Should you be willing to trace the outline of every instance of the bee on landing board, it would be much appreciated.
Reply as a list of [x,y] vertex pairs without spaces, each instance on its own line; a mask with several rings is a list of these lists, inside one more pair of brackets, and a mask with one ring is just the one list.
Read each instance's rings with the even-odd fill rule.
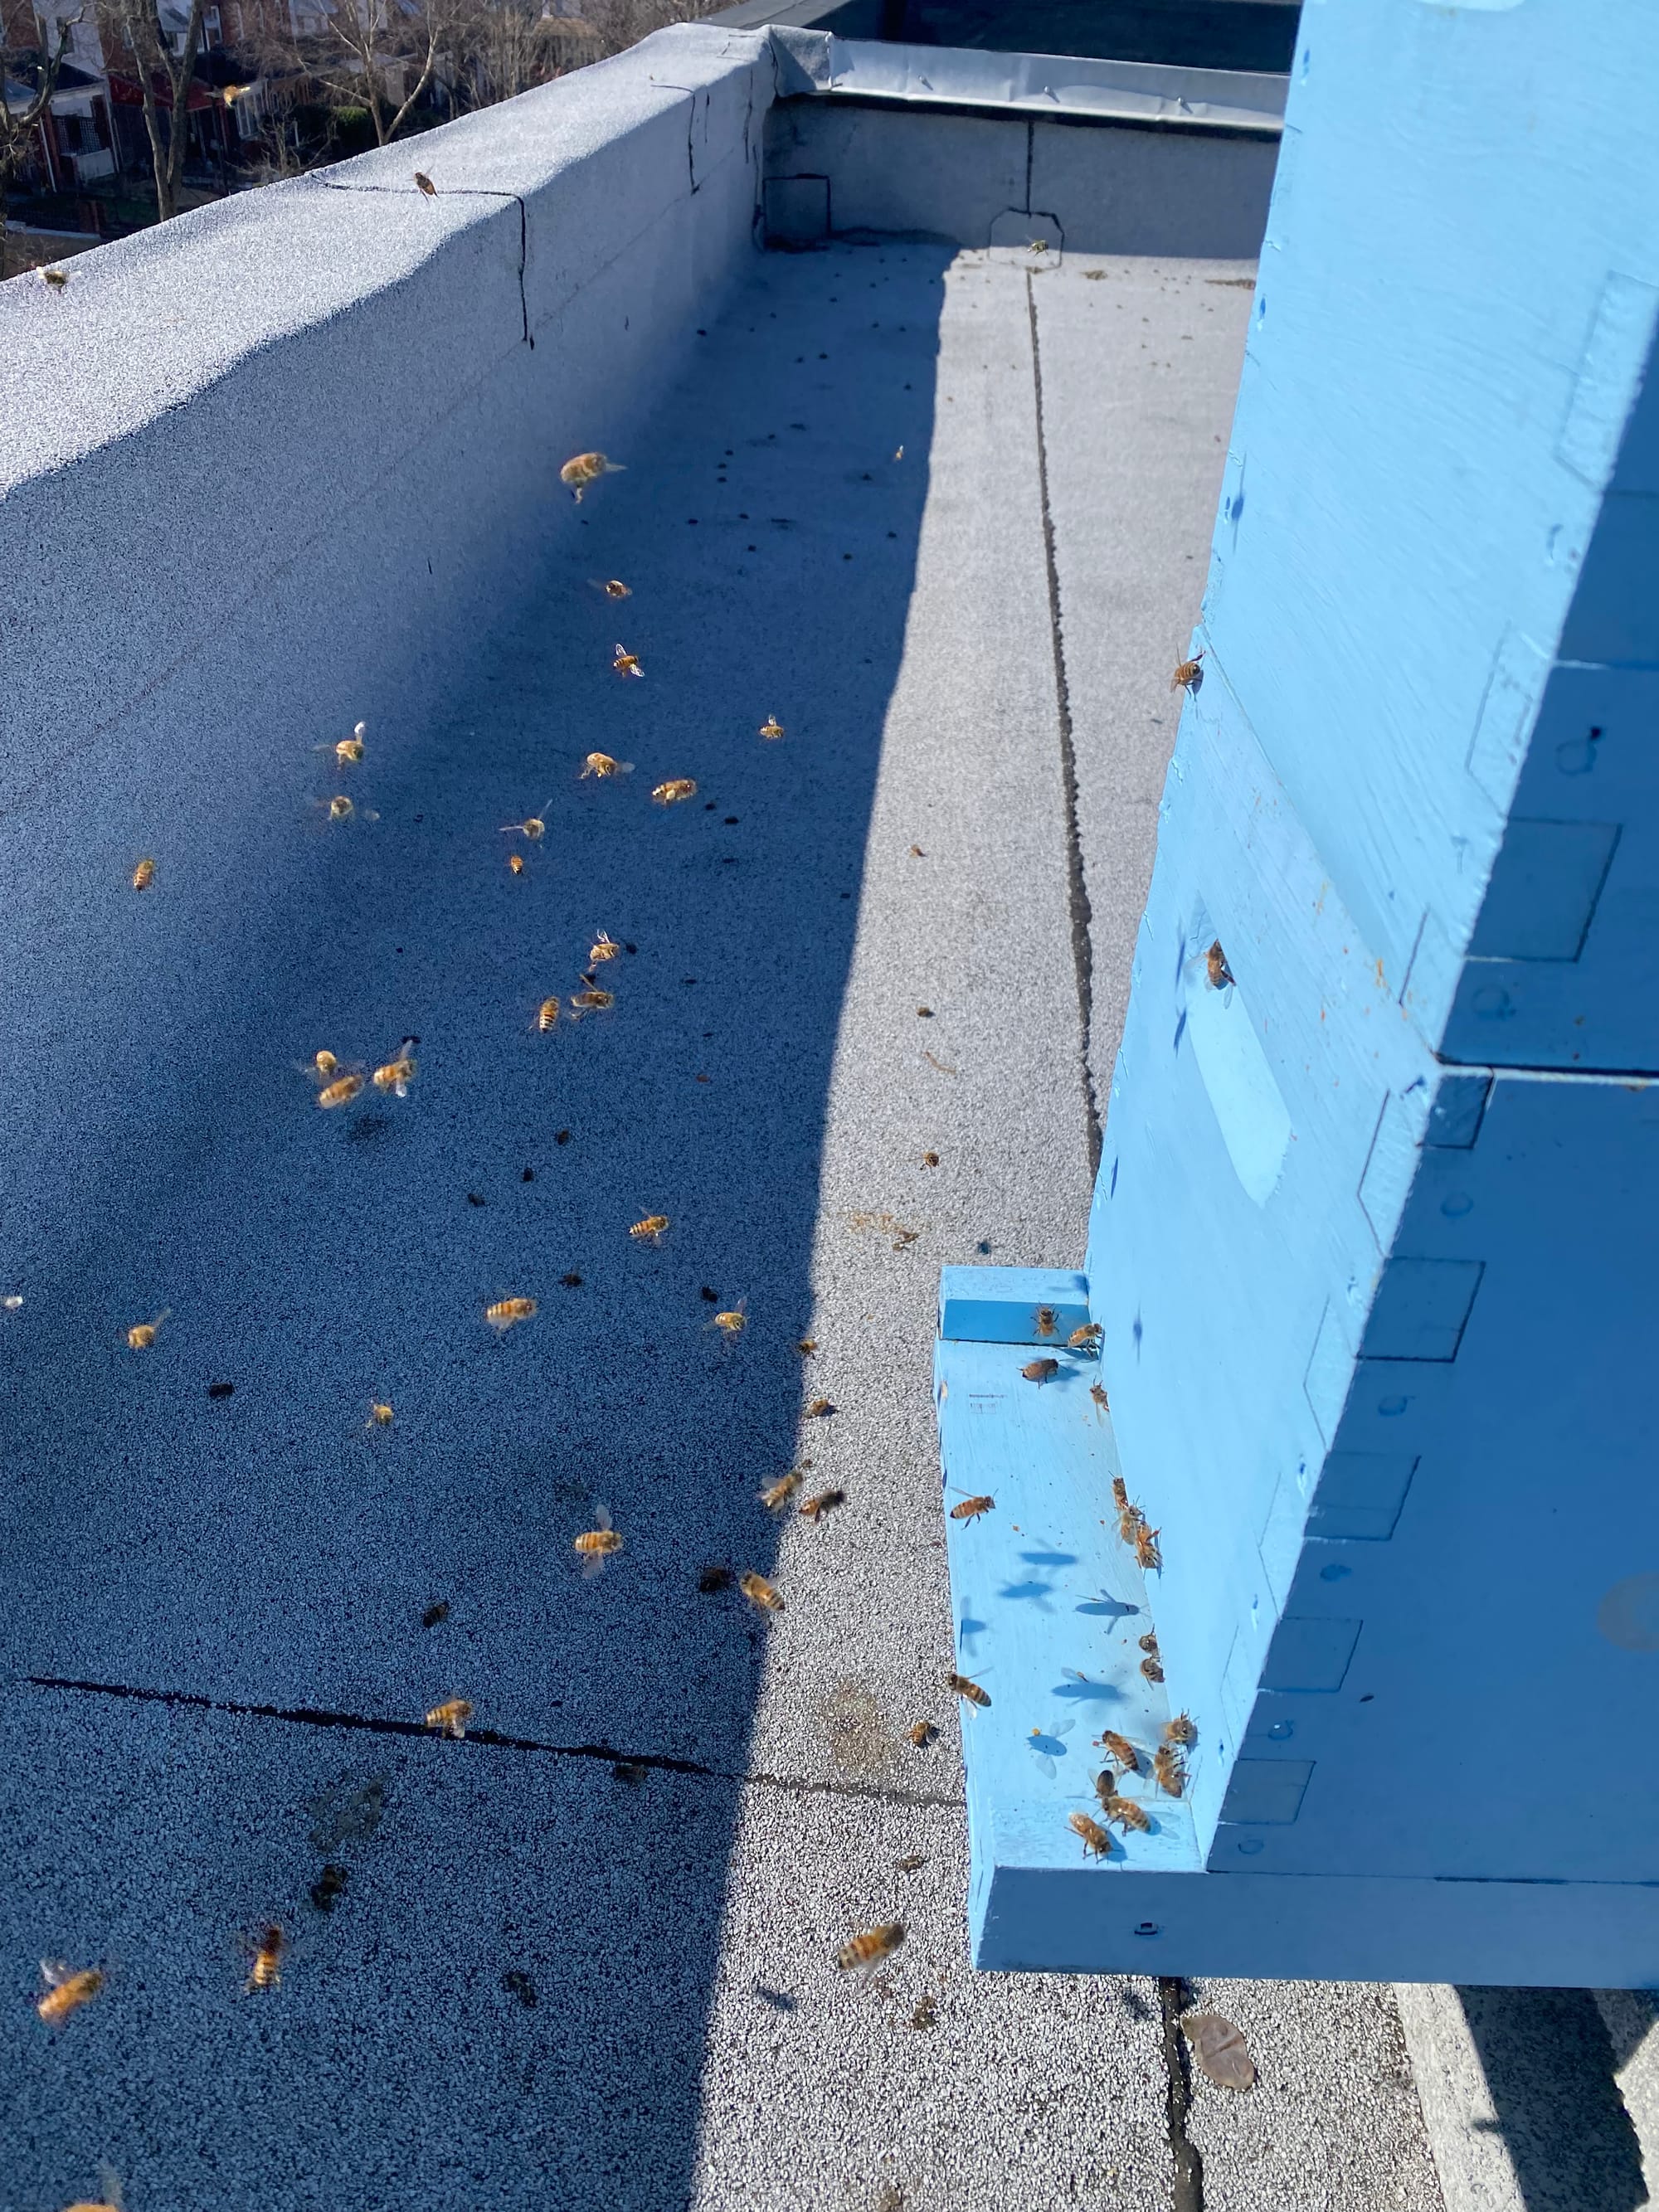
[[836,1964],[840,1970],[867,1969],[894,1954],[905,1941],[906,1932],[903,1923],[884,1923],[858,1935],[844,1944],[836,1954]]
[[512,1297],[495,1302],[485,1309],[484,1317],[489,1325],[499,1334],[503,1334],[520,1322],[533,1316],[537,1311],[537,1303],[532,1297]]
[[1194,695],[1201,687],[1203,678],[1202,662],[1207,649],[1201,649],[1195,656],[1179,664],[1171,676],[1170,691],[1185,690]]
[[781,1613],[784,1608],[784,1601],[775,1587],[757,1572],[749,1571],[740,1577],[738,1585],[744,1597],[759,1610],[769,1613]]
[[139,860],[132,872],[131,887],[136,891],[145,891],[153,885],[155,875],[155,862],[152,857],[146,855]]
[[126,1341],[130,1348],[136,1350],[149,1349],[155,1345],[159,1329],[170,1315],[171,1309],[161,1310],[152,1322],[136,1325],[126,1331]]
[[1162,1684],[1165,1678],[1164,1668],[1160,1658],[1154,1655],[1143,1659],[1140,1662],[1139,1670],[1146,1680],[1154,1684]]
[[583,1578],[590,1581],[602,1572],[606,1559],[623,1549],[623,1538],[614,1528],[607,1506],[596,1500],[594,1510],[595,1527],[578,1535],[574,1543],[574,1550],[583,1558]]
[[1056,1332],[1059,1317],[1056,1309],[1047,1305],[1039,1305],[1035,1310],[1033,1316],[1033,1328],[1036,1338],[1042,1341],[1052,1340]]
[[39,2015],[48,2026],[59,2027],[76,2009],[96,1996],[104,1987],[106,1976],[96,1967],[73,1971],[62,1960],[40,1961],[46,1989],[35,2002]]
[[760,1501],[772,1512],[780,1513],[787,1509],[792,1498],[803,1484],[804,1477],[800,1470],[793,1468],[758,1494]]
[[695,780],[684,778],[665,780],[654,787],[651,794],[653,803],[665,807],[696,797],[698,787]]
[[1068,1347],[1076,1351],[1097,1354],[1103,1332],[1102,1325],[1097,1322],[1089,1322],[1073,1331],[1068,1338]]
[[1189,1747],[1195,1741],[1197,1731],[1190,1715],[1182,1711],[1164,1724],[1163,1733],[1165,1741],[1171,1744]]
[[1085,1856],[1091,1855],[1103,1859],[1109,1856],[1113,1848],[1109,1832],[1088,1814],[1079,1811],[1068,1815],[1068,1826],[1082,1839]]
[[280,1962],[285,1942],[283,1929],[273,1923],[263,1929],[245,1988],[249,1992],[273,1990],[280,1986],[281,1979]]
[[1106,1730],[1097,1741],[1101,1747],[1106,1749],[1127,1773],[1139,1772],[1139,1753],[1136,1747],[1121,1735]]
[[619,579],[613,578],[608,580],[589,579],[592,587],[614,600],[622,600],[632,595],[630,587]]
[[1145,1571],[1161,1570],[1162,1559],[1157,1540],[1160,1531],[1147,1526],[1142,1518],[1138,1523],[1133,1539],[1138,1565]]
[[586,756],[578,780],[597,779],[606,780],[632,774],[634,763],[619,761],[605,752],[591,752]]
[[1179,1748],[1166,1743],[1154,1753],[1153,1766],[1154,1776],[1159,1788],[1170,1796],[1179,1798],[1184,1793],[1185,1771]]
[[1022,1377],[1041,1387],[1059,1371],[1059,1362],[1052,1358],[1035,1359],[1024,1364],[1020,1370]]
[[1104,1387],[1097,1381],[1090,1385],[1090,1395],[1098,1414],[1104,1414],[1109,1411],[1109,1395]]
[[784,726],[778,723],[775,717],[770,717],[759,727],[758,732],[765,740],[773,741],[782,738],[786,734]]
[[945,1677],[946,1686],[960,1698],[978,1708],[988,1708],[992,1701],[989,1695],[980,1685],[966,1676],[952,1672]]
[[1138,1640],[1139,1648],[1143,1652],[1155,1656],[1158,1656],[1158,1644],[1156,1631],[1143,1634]]
[[1151,1826],[1150,1818],[1144,1809],[1133,1801],[1114,1794],[1109,1799],[1103,1799],[1103,1811],[1106,1821],[1117,1823],[1127,1832],[1148,1832]]
[[636,1243],[659,1245],[664,1235],[671,1226],[669,1216],[651,1213],[633,1224],[628,1233]]
[[951,1509],[949,1517],[953,1520],[970,1522],[994,1510],[995,1498],[988,1494],[968,1497],[961,1503]]
[[1207,980],[1211,988],[1220,989],[1233,984],[1235,981],[1218,938],[1207,949],[1205,956]]
[[423,1719],[427,1728],[457,1740],[463,1739],[474,1709],[471,1700],[458,1696],[441,1703],[427,1712]]
[[532,816],[520,822],[501,826],[499,834],[520,835],[532,842],[538,842],[545,835],[544,809],[543,813]]
[[643,679],[644,671],[637,655],[629,652],[622,643],[617,643],[612,665],[614,671],[621,676]]
[[613,463],[601,452],[590,452],[574,455],[562,465],[560,471],[560,481],[571,490],[575,502],[580,504],[585,489],[607,474],[623,471],[625,465]]

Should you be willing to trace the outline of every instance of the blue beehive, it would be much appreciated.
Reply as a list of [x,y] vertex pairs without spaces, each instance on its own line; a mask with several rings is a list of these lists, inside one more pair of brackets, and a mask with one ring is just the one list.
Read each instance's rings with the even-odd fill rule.
[[[1619,1985],[1659,1984],[1659,1501],[1646,1397],[1656,1319],[1650,1255],[1659,1196],[1659,139],[1605,125],[1610,53],[1640,108],[1659,68],[1634,4],[1604,12],[1592,36],[1571,0],[1467,7],[1307,8],[1199,638],[1206,657],[1171,764],[1082,1276],[947,1270],[937,1371],[946,1492],[994,1494],[994,1513],[949,1523],[960,1668],[993,1701],[965,1714],[977,1960],[987,1966]],[[1150,1821],[1087,1861],[1066,1816],[1102,1811],[1092,1785],[1108,1729],[1150,1753],[1176,1711],[1194,1725],[1181,1796],[1126,1779]],[[1117,1531],[1114,1474],[1158,1530],[1162,1566],[1142,1576]],[[1034,1384],[1019,1371],[1053,1325],[1060,1373]],[[1064,1344],[1084,1310],[1103,1328],[1100,1363]],[[1152,1632],[1167,1680],[1141,1672]]]

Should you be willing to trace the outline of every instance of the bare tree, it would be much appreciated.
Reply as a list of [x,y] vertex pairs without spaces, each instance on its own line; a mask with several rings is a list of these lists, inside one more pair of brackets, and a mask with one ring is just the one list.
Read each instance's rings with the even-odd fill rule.
[[[75,28],[82,19],[79,12],[58,20],[55,41],[46,49],[14,47],[0,34],[0,281],[6,276],[8,246],[8,198],[15,175],[27,159],[31,140],[47,112]],[[14,107],[9,88],[14,83],[26,83],[24,70],[30,71],[33,87]]]
[[[188,15],[162,0],[100,0],[101,24],[129,57],[141,92],[143,117],[151,152],[159,221],[169,220],[177,213],[189,131],[188,103],[202,33],[204,0],[189,0]],[[183,26],[182,40],[169,24]],[[158,95],[157,80],[166,89]]]
[[394,139],[431,82],[445,40],[459,21],[459,0],[334,0],[324,39],[308,44],[304,55],[311,73],[340,104],[362,106],[368,114],[378,145],[384,146]]

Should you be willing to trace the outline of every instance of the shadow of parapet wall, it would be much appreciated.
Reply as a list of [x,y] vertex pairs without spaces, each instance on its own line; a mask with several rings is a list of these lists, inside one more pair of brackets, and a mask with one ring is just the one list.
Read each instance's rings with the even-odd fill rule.
[[1493,2130],[1509,2157],[1524,2212],[1636,2212],[1650,2202],[1637,2134],[1613,2079],[1616,2056],[1591,1991],[1464,1986],[1457,1993],[1490,2096],[1494,2119],[1476,2124]]
[[[106,1963],[110,1988],[56,2040],[21,2006],[6,2029],[0,2134],[31,2148],[13,2192],[27,2212],[81,2197],[107,2156],[134,2203],[446,2206],[543,2194],[563,2208],[673,2206],[690,2191],[706,2013],[765,1632],[733,1595],[698,1593],[704,1563],[769,1571],[773,1537],[752,1493],[796,1453],[819,1147],[885,705],[900,661],[925,486],[944,252],[925,247],[750,262],[754,173],[742,160],[649,198],[687,148],[686,116],[641,79],[659,41],[499,118],[512,159],[457,126],[491,191],[549,131],[616,166],[592,201],[579,166],[527,200],[531,349],[518,334],[518,207],[455,210],[446,132],[422,143],[441,195],[307,185],[109,251],[72,308],[105,437],[26,479],[2,512],[26,588],[8,647],[7,866],[5,1272],[5,1411],[0,1417],[7,1954]],[[413,1094],[321,1115],[298,1066],[321,1045],[371,1066],[419,1034]],[[569,993],[599,931],[618,941],[613,1012],[538,1035],[538,1002]],[[276,1919],[292,1942],[280,2008],[240,1994],[250,1936]],[[585,1585],[570,1547],[603,1499],[627,1537],[623,1560]],[[193,383],[167,363],[168,321],[192,291],[237,331],[191,329]],[[125,402],[110,351],[153,321],[153,384]],[[627,463],[574,508],[556,471],[588,446]],[[430,1705],[469,1696],[483,1741],[410,1737]],[[541,1310],[498,1341],[482,1308],[516,1292]],[[705,1291],[758,1320],[725,1352]],[[631,779],[577,781],[592,749],[637,763]],[[338,294],[303,317],[282,295],[289,274]],[[313,803],[344,783],[361,817],[325,828]],[[317,752],[368,720],[361,769]],[[129,1352],[125,1329],[167,1307],[156,1347]],[[560,294],[550,239],[590,258]],[[649,787],[694,776],[697,799],[665,811]],[[647,1211],[673,1223],[660,1249],[628,1237]],[[253,306],[295,322],[256,347]],[[617,641],[640,654],[643,683],[612,674]],[[500,833],[535,813],[550,825],[538,844]]]

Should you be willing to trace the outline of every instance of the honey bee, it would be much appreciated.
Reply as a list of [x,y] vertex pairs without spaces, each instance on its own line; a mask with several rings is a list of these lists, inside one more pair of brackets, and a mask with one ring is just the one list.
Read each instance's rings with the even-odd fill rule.
[[1102,1805],[1104,1816],[1109,1822],[1115,1821],[1127,1832],[1147,1832],[1151,1825],[1149,1816],[1139,1804],[1129,1799],[1115,1795]]
[[817,1349],[817,1340],[808,1336],[797,1340],[796,1348],[798,1352],[804,1358],[811,1356]]
[[669,1217],[660,1214],[650,1214],[635,1222],[629,1230],[629,1237],[639,1243],[658,1245],[671,1224]]
[[732,1341],[741,1334],[746,1325],[746,1299],[741,1297],[732,1310],[716,1312],[707,1326],[720,1332],[725,1340]]
[[0,1307],[8,1311],[17,1311],[22,1308],[24,1302],[23,1295],[16,1293],[10,1293],[0,1299]]
[[1139,1649],[1144,1652],[1156,1655],[1158,1650],[1158,1644],[1156,1632],[1150,1632],[1138,1638]]
[[918,1852],[908,1854],[895,1862],[895,1870],[904,1873],[915,1872],[927,1863],[927,1854]]
[[122,2187],[118,2176],[107,2161],[100,2160],[99,2164],[99,2185],[102,2193],[98,2200],[79,2200],[66,2208],[66,2212],[124,2212],[124,2199]]
[[858,1935],[843,1945],[836,1955],[836,1964],[841,1970],[866,1969],[893,1955],[906,1940],[906,1930],[902,1923],[884,1923]]
[[487,1324],[501,1334],[521,1321],[533,1316],[538,1310],[536,1299],[526,1297],[508,1297],[486,1306],[484,1316]]
[[1111,1478],[1111,1488],[1115,1506],[1121,1513],[1128,1510],[1129,1504],[1126,1482],[1121,1475]]
[[1166,1742],[1184,1747],[1192,1745],[1196,1740],[1196,1728],[1189,1714],[1183,1711],[1164,1723],[1162,1734]]
[[1108,1831],[1089,1815],[1079,1811],[1068,1815],[1068,1826],[1082,1839],[1085,1857],[1091,1854],[1103,1859],[1109,1856],[1113,1845]]
[[589,580],[592,587],[613,600],[622,600],[632,595],[630,588],[622,580],[614,578],[608,580]]
[[1184,1767],[1178,1747],[1166,1744],[1154,1753],[1153,1770],[1158,1786],[1169,1796],[1178,1798],[1183,1794],[1185,1778]]
[[836,1409],[830,1401],[823,1397],[819,1397],[811,1401],[805,1409],[804,1418],[824,1418],[832,1414]]
[[961,1674],[952,1672],[945,1678],[947,1686],[956,1694],[977,1707],[988,1708],[992,1701],[989,1696],[979,1684]]
[[142,892],[153,885],[155,875],[155,862],[152,857],[146,855],[139,860],[132,872],[131,885],[134,890]]
[[605,1559],[623,1549],[623,1539],[613,1526],[608,1509],[603,1503],[596,1501],[594,1511],[595,1528],[577,1535],[574,1542],[574,1550],[583,1557],[583,1576],[585,1580],[591,1580],[603,1571]]
[[1090,1395],[1095,1405],[1097,1413],[1104,1413],[1109,1411],[1109,1395],[1104,1387],[1097,1381],[1090,1385]]
[[67,286],[69,279],[65,271],[54,268],[43,268],[40,272],[42,281],[51,289],[59,291]]
[[1161,1570],[1162,1562],[1157,1540],[1160,1531],[1147,1526],[1143,1520],[1138,1523],[1133,1539],[1138,1565],[1144,1571]]
[[1176,666],[1170,679],[1170,691],[1184,690],[1194,695],[1201,687],[1204,674],[1201,666],[1206,649],[1203,649],[1191,659],[1184,660]]
[[775,740],[782,738],[786,733],[783,726],[776,721],[775,718],[769,716],[769,720],[759,727],[758,733],[766,740]]
[[951,1510],[949,1517],[956,1521],[972,1522],[994,1509],[994,1498],[988,1495],[979,1495],[968,1498]]
[[361,1074],[349,1073],[330,1082],[319,1091],[316,1103],[320,1109],[329,1110],[349,1103],[358,1097],[363,1087],[364,1079]]
[[745,1598],[759,1610],[772,1613],[781,1613],[784,1608],[784,1601],[773,1585],[756,1571],[744,1573],[739,1578],[739,1588]]
[[320,1048],[313,1055],[304,1071],[313,1079],[325,1084],[337,1077],[340,1071],[340,1064],[337,1055],[328,1048]]
[[246,1987],[246,1991],[273,1990],[281,1985],[280,1961],[285,1942],[283,1928],[275,1924],[265,1927],[258,1944]]
[[571,994],[568,1003],[572,1020],[579,1020],[585,1012],[611,1010],[615,1004],[614,994],[596,987],[592,987]]
[[845,1492],[838,1489],[830,1489],[803,1502],[799,1509],[800,1516],[816,1522],[830,1511],[845,1502]]
[[41,1961],[41,1972],[47,1986],[45,1992],[37,2000],[37,2013],[51,2027],[60,2026],[72,2012],[97,1996],[105,1985],[105,1974],[95,1967],[72,1971],[64,1961]]
[[126,1340],[130,1348],[136,1350],[149,1349],[155,1345],[160,1328],[170,1314],[170,1310],[165,1310],[155,1316],[153,1322],[135,1325],[126,1331]]
[[424,197],[436,197],[437,189],[432,179],[419,170],[413,172],[413,179],[417,188]]
[[367,726],[365,722],[358,722],[350,738],[343,738],[331,745],[326,744],[313,748],[319,751],[331,751],[337,763],[342,767],[362,764],[366,754],[365,738]]
[[343,823],[356,818],[372,821],[380,819],[377,812],[369,809],[359,809],[347,794],[339,793],[319,804],[325,805],[327,820],[331,823]]
[[1139,1772],[1139,1753],[1136,1747],[1122,1735],[1106,1730],[1097,1741],[1111,1755],[1127,1773]]
[[902,459],[904,448],[902,444],[896,449],[893,458],[896,462]]
[[617,958],[623,948],[619,942],[610,938],[607,933],[601,929],[595,942],[590,948],[589,958],[590,967]]
[[407,1097],[409,1085],[416,1073],[416,1064],[409,1048],[416,1040],[405,1038],[396,1058],[374,1070],[372,1079],[374,1085],[383,1095],[392,1094],[401,1099]]
[[546,828],[544,815],[538,814],[514,823],[501,826],[500,834],[520,835],[532,842],[538,842],[544,836]]
[[1022,1377],[1041,1387],[1059,1370],[1059,1364],[1056,1359],[1048,1358],[1031,1360],[1021,1369]]
[[392,1424],[394,1418],[394,1410],[391,1403],[381,1401],[371,1401],[368,1419],[365,1425],[365,1428],[386,1427]]
[[1164,1681],[1165,1676],[1161,1659],[1155,1656],[1150,1656],[1141,1660],[1139,1670],[1145,1678],[1151,1683],[1160,1684]]
[[1036,1336],[1040,1340],[1045,1341],[1052,1339],[1055,1334],[1059,1317],[1055,1309],[1050,1306],[1040,1305],[1034,1310],[1033,1325]]
[[644,672],[637,655],[630,653],[619,642],[616,647],[612,666],[616,672],[622,676],[643,679]]
[[1079,1352],[1097,1352],[1103,1333],[1103,1325],[1097,1322],[1089,1322],[1073,1331],[1067,1340],[1069,1348]]
[[538,1011],[535,1025],[540,1032],[546,1033],[555,1027],[559,1018],[561,1002],[557,996],[549,996],[541,1004]]
[[1138,1547],[1140,1531],[1145,1528],[1145,1519],[1141,1509],[1131,1502],[1120,1510],[1118,1522],[1119,1540],[1127,1544]]
[[580,503],[584,490],[608,473],[622,472],[624,465],[610,461],[603,453],[591,452],[574,455],[562,465],[560,471],[560,480],[572,491],[574,502]]
[[802,1486],[804,1476],[800,1470],[793,1468],[758,1494],[761,1502],[772,1512],[778,1513],[785,1510],[794,1494]]
[[1235,980],[1226,959],[1218,938],[1211,944],[1205,955],[1207,979],[1211,988],[1219,989],[1233,984]]
[[632,774],[634,763],[619,761],[603,752],[592,752],[586,756],[578,780],[586,780],[590,777],[604,780]]
[[515,852],[508,857],[507,865],[510,872],[516,877],[525,872],[526,864],[524,858]]
[[926,1748],[932,1743],[938,1732],[930,1721],[921,1720],[914,1723],[907,1732],[908,1740],[915,1747]]
[[665,807],[696,796],[698,787],[694,779],[684,778],[667,780],[654,787],[651,795],[654,803]]
[[428,1711],[424,1717],[426,1728],[459,1740],[463,1739],[473,1711],[471,1700],[458,1697],[445,1701]]

